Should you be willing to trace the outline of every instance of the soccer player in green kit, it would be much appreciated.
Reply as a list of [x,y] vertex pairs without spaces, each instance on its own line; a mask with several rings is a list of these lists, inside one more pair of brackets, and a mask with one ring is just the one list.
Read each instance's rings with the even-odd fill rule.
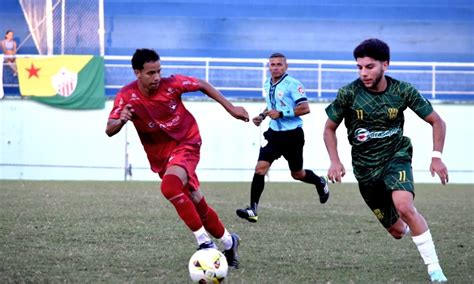
[[446,126],[444,122],[428,101],[410,84],[384,75],[389,66],[390,52],[388,45],[379,39],[367,39],[358,45],[353,52],[359,72],[359,78],[351,83],[339,89],[336,99],[325,109],[328,116],[324,131],[324,139],[331,162],[327,177],[333,182],[340,182],[345,173],[345,169],[339,158],[337,147],[336,129],[344,119],[352,152],[352,163],[355,177],[358,181],[360,193],[367,204],[381,223],[394,238],[399,239],[410,233],[428,270],[430,282],[446,282],[447,280],[440,266],[433,241],[426,221],[414,206],[414,185],[411,165],[412,153],[410,138],[403,136],[404,112],[409,107],[421,118],[431,125],[433,130],[433,152],[430,170],[432,175],[437,174],[444,186],[448,181],[448,171],[441,158],[445,140]]

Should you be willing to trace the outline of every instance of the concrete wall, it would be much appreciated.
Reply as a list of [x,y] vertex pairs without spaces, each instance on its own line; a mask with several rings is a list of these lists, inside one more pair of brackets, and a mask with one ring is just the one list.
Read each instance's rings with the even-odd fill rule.
[[[77,180],[124,180],[125,144],[128,139],[129,160],[132,165],[133,180],[155,180],[159,178],[150,171],[144,152],[132,124],[112,138],[107,137],[104,132],[107,118],[112,102],[107,102],[106,109],[97,111],[67,111],[53,108],[27,100],[2,100],[0,104],[0,179]],[[235,120],[225,112],[221,106],[214,102],[186,102],[187,107],[195,116],[199,123],[203,139],[202,156],[198,169],[198,173],[202,181],[251,181],[262,138],[261,133],[265,130],[267,125],[261,128]],[[441,104],[434,107],[447,122],[448,130],[444,153],[444,160],[450,172],[450,183],[474,183],[474,130],[471,124],[474,119],[474,106]],[[311,114],[304,117],[306,138],[305,157],[305,167],[313,169],[319,174],[326,174],[329,163],[322,137],[323,128],[326,118],[324,111],[326,103],[311,103]],[[414,145],[413,166],[416,182],[438,183],[438,178],[432,178],[428,171],[432,146],[431,127],[409,110],[406,114],[405,134],[411,137]],[[346,137],[345,127],[341,126],[338,131],[339,151],[348,172],[344,182],[355,181],[351,171],[350,150]],[[272,181],[291,181],[285,160],[278,160],[273,166],[268,177]],[[238,104],[246,107],[251,116],[257,115],[264,106],[264,102],[243,102]]]

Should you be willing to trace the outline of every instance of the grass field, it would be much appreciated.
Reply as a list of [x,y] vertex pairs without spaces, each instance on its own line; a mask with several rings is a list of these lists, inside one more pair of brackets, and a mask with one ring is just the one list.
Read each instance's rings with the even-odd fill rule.
[[[158,182],[54,182],[32,181],[0,181],[0,282],[107,282],[190,283],[187,271],[187,261],[196,248],[194,237],[180,221],[174,209],[161,195]],[[302,183],[267,183],[261,204],[258,223],[252,224],[235,217],[235,209],[248,203],[249,183],[202,183],[202,189],[208,201],[218,212],[229,230],[238,232],[242,239],[240,250],[241,268],[230,272],[226,283],[428,283],[426,270],[411,238],[396,241],[390,237],[365,205],[354,184],[332,185],[330,201],[324,205],[319,204],[314,189]],[[473,216],[473,185],[417,185],[416,207],[428,220],[442,265],[451,283],[474,283]]]

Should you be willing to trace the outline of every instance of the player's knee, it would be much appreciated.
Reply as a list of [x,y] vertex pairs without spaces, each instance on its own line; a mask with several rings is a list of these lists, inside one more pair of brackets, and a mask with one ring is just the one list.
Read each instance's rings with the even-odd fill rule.
[[404,232],[401,232],[401,231],[394,228],[391,228],[387,229],[387,230],[391,236],[395,239],[399,240],[400,239],[404,236]]
[[190,194],[190,198],[194,204],[198,204],[203,198],[203,197],[202,193],[198,190],[194,191],[193,190]]
[[408,204],[403,204],[399,206],[398,205],[397,210],[400,216],[403,220],[409,220],[415,218],[417,213],[416,209],[412,206]]
[[291,172],[291,175],[293,179],[298,180],[302,180],[304,177],[304,171],[300,171],[296,172]]
[[180,178],[174,175],[165,175],[162,180],[161,187],[161,191],[164,197],[168,199],[169,200],[183,193],[182,190],[183,186],[182,182]]
[[255,173],[259,175],[266,175],[267,171],[268,171],[269,167],[258,164],[257,165],[255,169]]

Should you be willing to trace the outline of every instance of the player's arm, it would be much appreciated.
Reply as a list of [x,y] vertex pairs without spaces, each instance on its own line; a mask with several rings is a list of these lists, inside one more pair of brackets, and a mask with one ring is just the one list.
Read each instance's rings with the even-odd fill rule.
[[342,177],[345,175],[345,169],[343,165],[340,160],[337,148],[337,140],[336,131],[339,125],[340,124],[335,122],[330,119],[327,119],[324,130],[323,136],[324,140],[328,153],[331,162],[330,167],[328,170],[328,179],[334,182],[341,182]]
[[[293,110],[294,115],[293,113],[292,117],[295,116],[301,116],[309,113],[310,112],[310,108],[308,102],[304,101],[305,102],[300,102]],[[271,110],[265,111],[263,114],[266,116],[268,116],[273,119],[278,119],[284,117],[284,112],[272,109]]]
[[222,93],[213,86],[207,82],[203,80],[199,79],[200,91],[204,93],[208,96],[222,105],[229,114],[238,119],[248,122],[249,120],[249,116],[247,112],[243,107],[239,106],[235,106],[222,95]]
[[127,121],[132,119],[132,117],[134,110],[131,104],[127,104],[123,109],[120,114],[120,118],[118,119],[108,119],[107,125],[106,127],[106,131],[105,131],[108,136],[111,137],[118,133],[126,123]]
[[435,110],[423,119],[432,126],[433,134],[433,155],[432,160],[430,166],[430,171],[433,177],[436,173],[440,179],[442,184],[445,185],[448,181],[448,171],[446,166],[443,162],[441,158],[441,154],[443,151],[445,141],[446,129],[446,124]]
[[301,102],[294,108],[294,112],[295,116],[301,116],[310,113],[310,109],[309,104],[308,102]]
[[256,116],[252,119],[253,123],[257,126],[261,126],[260,125],[266,117],[267,108],[266,108],[257,116]]

